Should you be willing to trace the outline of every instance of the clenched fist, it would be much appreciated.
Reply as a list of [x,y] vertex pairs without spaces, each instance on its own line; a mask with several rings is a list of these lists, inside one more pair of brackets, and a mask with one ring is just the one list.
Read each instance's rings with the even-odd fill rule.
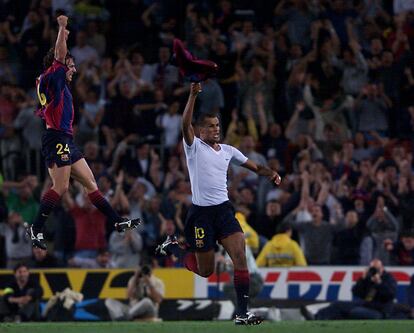
[[65,27],[67,26],[68,18],[68,17],[64,15],[61,15],[57,17],[57,21],[60,27]]
[[202,91],[201,86],[201,84],[199,83],[191,83],[190,94],[192,96],[196,96]]

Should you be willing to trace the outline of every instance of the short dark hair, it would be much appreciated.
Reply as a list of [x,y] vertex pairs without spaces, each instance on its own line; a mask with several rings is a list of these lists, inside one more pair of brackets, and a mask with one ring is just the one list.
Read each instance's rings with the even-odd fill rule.
[[277,234],[284,233],[285,233],[290,230],[292,230],[292,228],[290,224],[288,223],[283,223],[278,226],[277,225],[276,232]]
[[[43,64],[45,69],[50,68],[48,67],[52,66],[53,62],[55,59],[55,48],[53,47],[49,49],[47,53],[43,59]],[[69,50],[66,55],[65,60],[72,58],[74,61],[74,57],[70,54]]]
[[403,230],[400,235],[400,238],[414,238],[414,231],[413,229],[409,229],[407,230]]
[[22,263],[18,263],[14,266],[13,270],[15,274],[17,271],[18,270],[23,267],[26,267],[28,270],[28,266],[26,264]]
[[98,257],[100,255],[104,255],[109,252],[108,248],[104,247],[105,248],[99,248],[98,251],[98,255],[97,253]]
[[203,126],[206,118],[217,118],[219,117],[217,113],[210,112],[208,113],[201,113],[196,120],[196,125],[199,126]]

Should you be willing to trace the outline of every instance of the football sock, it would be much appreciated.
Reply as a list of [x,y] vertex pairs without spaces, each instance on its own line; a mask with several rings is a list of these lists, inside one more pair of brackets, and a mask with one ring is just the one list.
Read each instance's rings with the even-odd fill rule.
[[33,230],[34,234],[36,234],[42,231],[44,225],[49,215],[54,208],[59,202],[60,200],[60,196],[57,192],[52,189],[49,189],[43,196],[40,202],[40,205],[36,218],[33,223]]
[[237,299],[237,315],[244,315],[247,313],[247,309],[249,298],[249,287],[250,279],[248,270],[234,270],[234,285],[236,293]]
[[96,190],[96,191],[89,193],[88,196],[91,201],[98,210],[104,214],[113,224],[122,220],[121,216],[112,208],[108,201],[104,198],[99,190]]

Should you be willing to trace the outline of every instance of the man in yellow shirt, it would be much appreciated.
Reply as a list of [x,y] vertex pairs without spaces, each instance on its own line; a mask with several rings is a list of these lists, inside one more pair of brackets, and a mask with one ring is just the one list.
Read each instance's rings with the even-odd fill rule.
[[267,267],[282,266],[286,267],[293,266],[308,266],[302,250],[296,241],[291,239],[292,231],[291,226],[287,224],[282,224],[279,229],[278,233],[269,241],[266,244],[255,261],[258,267]]
[[248,245],[251,249],[256,256],[259,250],[259,236],[255,230],[248,224],[246,217],[246,215],[239,211],[237,211],[235,215],[236,219],[238,220],[243,231],[244,232],[246,245]]

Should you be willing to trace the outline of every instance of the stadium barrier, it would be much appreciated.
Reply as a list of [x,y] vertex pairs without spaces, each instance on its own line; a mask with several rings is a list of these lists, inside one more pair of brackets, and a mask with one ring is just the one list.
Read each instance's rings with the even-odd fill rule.
[[[259,270],[264,280],[264,285],[259,297],[265,299],[313,300],[323,301],[346,300],[352,299],[351,290],[353,283],[363,275],[364,267],[358,266],[312,266],[310,267],[278,268],[263,268]],[[127,281],[133,275],[134,271],[129,269],[47,269],[39,270],[33,269],[31,275],[39,281],[44,291],[44,298],[48,299],[55,293],[68,287],[84,294],[85,299],[92,298],[98,298],[103,299],[108,298],[125,299]],[[165,285],[165,299],[194,298],[204,299],[208,298],[215,299],[223,297],[222,289],[224,284],[232,279],[229,273],[214,274],[207,279],[198,276],[182,268],[154,269],[154,275],[162,279]],[[404,302],[406,289],[414,272],[414,267],[387,267],[387,271],[393,275],[397,282],[397,301]],[[13,278],[13,272],[9,270],[0,270],[0,293]]]
[[[42,269],[44,270],[34,269],[30,272],[34,279],[38,280],[44,291],[44,299],[48,299],[54,294],[68,288],[83,294],[85,299],[92,299],[96,298],[103,299],[107,298],[126,299],[126,286],[129,279],[135,272],[129,269]],[[166,292],[165,297],[174,299],[177,298],[193,298],[195,294],[194,289],[194,275],[190,272],[184,269],[155,269],[154,274],[164,281]],[[9,281],[13,279],[13,272],[9,270],[0,270],[0,291],[6,287]]]
[[[279,268],[268,268],[259,270],[264,282],[262,291],[252,303],[257,307],[298,307],[308,303],[341,300],[352,300],[352,295],[351,291],[352,285],[363,275],[364,267],[358,266],[351,267],[333,266],[315,266],[311,267]],[[227,271],[219,275],[214,274],[207,279],[199,277],[184,269],[176,269],[154,269],[154,275],[162,279],[165,285],[165,298],[160,308],[160,317],[166,320],[200,320],[223,319],[231,318],[234,307],[230,301],[225,299],[222,290],[224,285],[233,279]],[[32,271],[33,278],[38,280],[43,288],[45,301],[55,293],[63,290],[68,287],[83,294],[84,300],[76,305],[75,319],[80,320],[110,320],[104,304],[104,299],[111,298],[126,300],[126,287],[128,279],[134,274],[134,270],[118,269],[45,269]],[[386,267],[397,281],[397,292],[396,301],[400,303],[406,303],[406,290],[410,282],[410,278],[414,273],[414,268],[398,267]],[[0,295],[13,277],[13,272],[9,270],[0,270]]]

